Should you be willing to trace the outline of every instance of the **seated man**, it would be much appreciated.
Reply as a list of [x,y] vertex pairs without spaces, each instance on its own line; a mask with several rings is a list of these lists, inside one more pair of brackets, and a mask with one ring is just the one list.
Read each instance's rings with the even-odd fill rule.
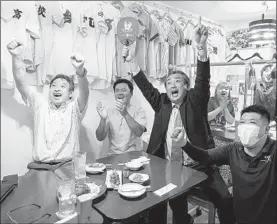
[[230,165],[233,181],[233,201],[236,220],[238,224],[259,224],[263,223],[270,224],[277,224],[277,156],[276,141],[270,139],[267,135],[269,128],[270,114],[263,106],[253,105],[241,110],[241,116],[240,123],[238,127],[238,134],[240,141],[208,150],[207,151],[191,144],[184,139],[184,130],[178,129],[174,136],[175,141],[182,145],[183,150],[192,158],[205,164]]
[[65,75],[60,74],[55,76],[50,82],[49,101],[45,99],[40,93],[31,90],[29,86],[26,84],[25,73],[25,66],[22,59],[22,55],[24,51],[24,46],[15,40],[14,40],[9,43],[7,47],[12,56],[13,74],[16,85],[24,101],[27,105],[34,118],[34,136],[33,157],[34,163],[29,164],[28,168],[39,168],[39,164],[42,164],[41,168],[44,169],[49,164],[59,164],[71,160],[75,152],[79,150],[79,132],[80,124],[86,110],[89,93],[88,82],[86,76],[86,70],[84,67],[84,61],[81,56],[71,56],[73,66],[76,68],[76,74],[78,75],[79,95],[76,100],[72,97],[74,90],[74,84],[71,78]]
[[115,95],[116,108],[109,108],[107,111],[100,101],[97,105],[97,111],[101,119],[98,127],[96,131],[96,136],[99,141],[103,141],[108,134],[108,136],[110,143],[109,151],[108,153],[109,155],[122,153],[132,151],[142,150],[142,147],[137,145],[141,142],[140,138],[146,130],[146,114],[144,110],[140,107],[139,108],[129,103],[133,93],[133,86],[131,82],[125,79],[119,79],[114,83],[113,87]]

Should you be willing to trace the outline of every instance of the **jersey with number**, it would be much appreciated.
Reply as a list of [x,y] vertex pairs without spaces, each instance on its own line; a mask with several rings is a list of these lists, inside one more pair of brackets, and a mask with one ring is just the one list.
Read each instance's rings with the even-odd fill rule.
[[[50,81],[53,74],[49,74],[49,68],[53,66],[50,62],[51,55],[53,51],[54,43],[54,33],[53,26],[61,26],[63,23],[63,12],[58,2],[56,1],[37,1],[36,6],[39,23],[40,32],[41,38],[35,40],[35,60],[37,65],[37,73],[38,85],[43,85],[46,81]],[[47,77],[48,74],[48,79]]]
[[114,76],[116,76],[116,47],[115,43],[116,41],[115,37],[118,22],[120,17],[120,12],[112,6],[102,2],[97,4],[94,11],[95,19],[96,44],[96,53],[97,57],[98,73],[90,87],[96,89],[104,89],[110,87],[112,81]]
[[74,42],[74,51],[82,55],[85,59],[85,66],[87,70],[87,76],[90,84],[99,74],[98,64],[98,60],[96,50],[96,42],[95,19],[95,7],[97,6],[96,2],[92,1],[80,1],[76,7],[75,13],[77,26],[76,29],[76,34]]
[[[39,39],[39,30],[37,16],[35,7],[35,3],[32,1],[27,2],[15,1],[2,1],[1,4],[1,88],[5,88],[10,89],[14,88],[14,81],[12,69],[12,58],[10,54],[7,49],[8,43],[15,39],[20,42],[26,47],[29,39],[31,35]],[[32,54],[30,46],[29,48],[25,48],[25,52],[23,56],[27,65],[31,63],[33,59]]]

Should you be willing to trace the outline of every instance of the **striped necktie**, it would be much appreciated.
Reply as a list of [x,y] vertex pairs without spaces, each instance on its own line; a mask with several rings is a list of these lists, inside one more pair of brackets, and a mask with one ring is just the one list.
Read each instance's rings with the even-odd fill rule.
[[[178,147],[176,148],[172,143],[171,156],[171,161],[174,161],[183,163],[183,158],[182,149]],[[178,127],[183,127],[183,126],[180,113],[179,109],[175,104],[173,107],[173,112],[174,110],[176,114],[174,122],[174,128],[173,130]]]

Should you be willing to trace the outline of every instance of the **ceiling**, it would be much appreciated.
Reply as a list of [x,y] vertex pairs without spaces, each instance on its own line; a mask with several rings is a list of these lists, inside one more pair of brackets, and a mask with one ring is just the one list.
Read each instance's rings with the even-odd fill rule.
[[[189,12],[200,15],[204,17],[208,18],[221,24],[228,29],[238,28],[238,26],[247,27],[249,22],[260,19],[262,14],[265,10],[265,8],[262,4],[262,1],[159,1],[162,3],[175,8],[182,9]],[[276,1],[266,1],[268,8],[265,14],[265,18],[272,18],[276,19]]]

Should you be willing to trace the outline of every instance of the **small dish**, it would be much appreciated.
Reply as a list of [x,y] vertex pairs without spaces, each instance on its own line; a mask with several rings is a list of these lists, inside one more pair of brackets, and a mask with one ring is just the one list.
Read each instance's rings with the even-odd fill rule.
[[108,189],[118,189],[118,187],[122,185],[122,171],[120,170],[108,170],[107,173],[106,178],[106,182],[105,182]]
[[129,180],[135,183],[139,183],[141,184],[147,181],[148,179],[149,181],[149,175],[140,173],[134,173],[129,176]]
[[142,167],[143,167],[144,164],[140,162],[131,162],[133,161],[125,163],[125,166],[129,169],[134,171],[140,169]]
[[119,194],[125,197],[130,198],[135,198],[139,197],[145,193],[146,192],[146,188],[143,186],[139,184],[135,183],[126,183],[128,184],[124,184],[120,186],[119,185],[118,192]]
[[91,174],[95,174],[104,172],[105,168],[106,170],[106,165],[102,163],[92,163],[90,164],[86,164],[86,172],[87,172]]

